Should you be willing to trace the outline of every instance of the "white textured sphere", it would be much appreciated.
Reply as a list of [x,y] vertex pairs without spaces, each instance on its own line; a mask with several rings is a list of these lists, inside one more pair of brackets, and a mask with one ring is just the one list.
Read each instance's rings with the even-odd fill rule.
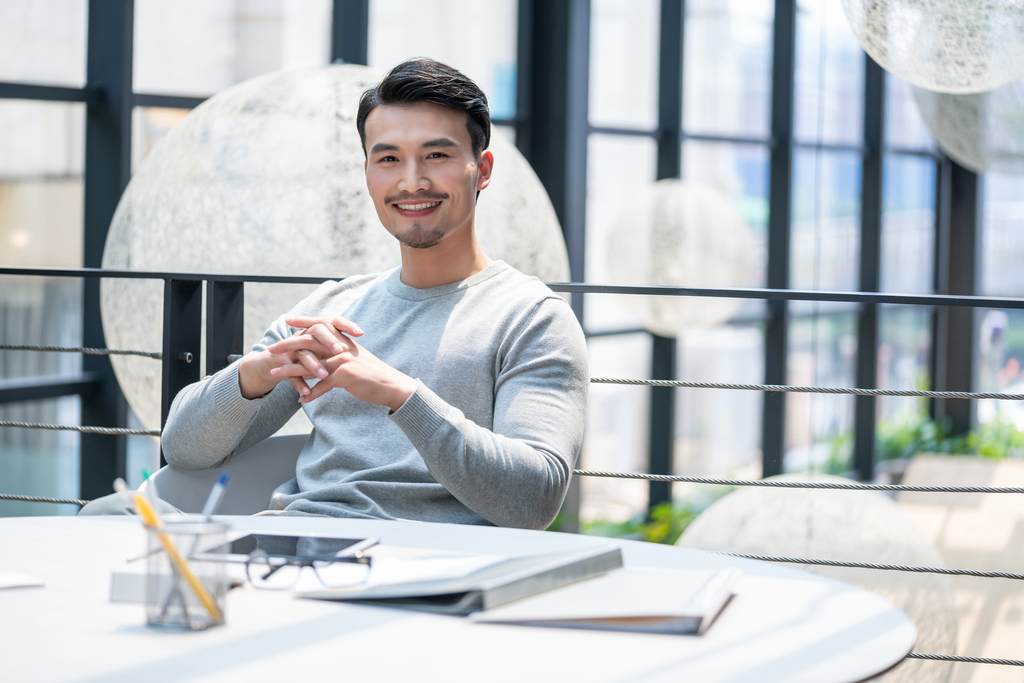
[[[878,492],[750,487],[731,492],[708,508],[687,529],[676,545],[712,551],[749,554],[906,565],[945,566],[944,559],[920,529],[893,501]],[[915,651],[954,655],[957,642],[957,619],[950,577],[935,574],[803,565],[805,570],[834,578],[879,594],[906,612],[919,630]],[[953,663],[918,660],[907,660],[876,680],[888,683],[945,683],[951,676]],[[771,479],[848,483],[847,479],[825,475],[782,475]]]
[[[611,232],[608,251],[610,277],[615,284],[719,288],[749,286],[755,272],[755,248],[752,234],[725,194],[713,187],[701,183],[670,179],[658,181],[646,187],[626,203]],[[628,305],[647,330],[663,336],[674,337],[688,329],[715,326],[729,319],[741,304],[742,300],[705,297],[649,296],[628,296]]]
[[[278,71],[255,78],[222,91],[192,111],[150,153],[133,176],[116,210],[105,245],[103,268],[124,270],[346,277],[389,269],[400,264],[399,245],[379,223],[365,185],[364,158],[354,119],[360,94],[378,81],[382,74],[367,67],[343,65]],[[553,208],[538,178],[513,145],[497,133],[490,139],[495,161],[491,185],[480,194],[476,223],[478,235],[488,255],[547,282],[569,280],[569,269],[564,240]],[[103,280],[101,294],[102,317],[108,348],[159,350],[162,344],[162,282]],[[148,429],[159,429],[161,370],[158,362],[138,357],[113,356],[115,372],[134,412]],[[299,285],[246,284],[244,348],[258,341],[269,324],[315,287]]]
[[914,98],[920,112],[937,143],[947,155],[963,166],[978,173],[989,171],[1024,174],[1024,79],[1019,79],[990,91],[966,95],[954,95],[934,92],[918,88],[913,89]]
[[919,87],[946,93],[976,93],[1002,85],[1024,75],[1024,0],[843,0],[843,7],[852,30],[867,53],[886,70]]

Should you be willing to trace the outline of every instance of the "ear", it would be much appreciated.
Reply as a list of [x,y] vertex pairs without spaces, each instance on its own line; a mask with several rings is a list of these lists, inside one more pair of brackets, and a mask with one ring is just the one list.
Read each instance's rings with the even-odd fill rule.
[[480,156],[478,163],[478,177],[476,186],[476,190],[479,191],[487,187],[490,183],[493,166],[493,153],[489,150],[485,150]]
[[367,168],[367,160],[364,160],[364,174]]

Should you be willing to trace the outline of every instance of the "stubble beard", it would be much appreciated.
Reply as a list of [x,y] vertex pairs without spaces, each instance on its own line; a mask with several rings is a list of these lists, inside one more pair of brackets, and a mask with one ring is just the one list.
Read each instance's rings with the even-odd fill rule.
[[436,227],[425,231],[419,222],[412,225],[411,231],[403,234],[397,234],[396,237],[400,243],[407,247],[415,249],[425,249],[434,246],[442,241],[445,236],[444,232]]

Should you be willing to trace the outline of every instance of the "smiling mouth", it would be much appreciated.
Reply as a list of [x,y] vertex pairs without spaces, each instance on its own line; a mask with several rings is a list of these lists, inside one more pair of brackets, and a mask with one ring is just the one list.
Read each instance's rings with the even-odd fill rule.
[[396,203],[394,206],[402,211],[413,212],[428,210],[437,206],[442,202],[438,201],[431,202],[424,202],[412,204],[404,204]]

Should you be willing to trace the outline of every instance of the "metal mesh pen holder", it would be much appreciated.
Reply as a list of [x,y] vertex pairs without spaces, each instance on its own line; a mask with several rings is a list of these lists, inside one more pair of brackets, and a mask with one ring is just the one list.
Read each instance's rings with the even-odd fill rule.
[[184,522],[165,523],[162,529],[148,529],[148,559],[146,589],[146,605],[147,625],[201,630],[224,623],[224,607],[227,584],[224,561],[220,558],[225,552],[227,525],[219,523]]

